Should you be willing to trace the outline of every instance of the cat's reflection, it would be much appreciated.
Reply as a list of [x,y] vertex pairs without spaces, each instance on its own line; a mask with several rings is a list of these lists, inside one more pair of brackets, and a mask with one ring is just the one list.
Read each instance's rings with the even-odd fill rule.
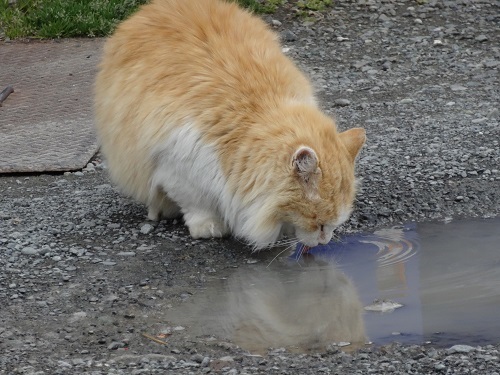
[[258,352],[266,351],[270,347],[286,347],[291,350],[301,351],[322,350],[329,344],[335,342],[350,342],[355,347],[363,345],[366,339],[362,315],[363,309],[356,290],[352,283],[340,270],[336,269],[330,264],[321,264],[310,256],[295,265],[285,267],[281,265],[272,269],[254,268],[241,271],[233,275],[228,281],[227,310],[226,328],[236,343],[249,351]]

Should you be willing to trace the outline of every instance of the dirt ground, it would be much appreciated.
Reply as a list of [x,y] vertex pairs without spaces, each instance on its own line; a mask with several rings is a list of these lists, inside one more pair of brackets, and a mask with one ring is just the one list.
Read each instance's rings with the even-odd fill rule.
[[[255,253],[238,239],[200,241],[191,239],[181,221],[148,222],[145,208],[120,194],[109,181],[105,167],[99,155],[82,171],[60,174],[24,174],[0,175],[0,372],[7,374],[34,374],[265,373],[435,373],[499,374],[498,345],[479,348],[462,347],[435,350],[432,345],[369,347],[352,354],[330,347],[308,355],[275,348],[262,357],[253,356],[210,328],[184,324],[177,313],[182,305],[203,299],[206,290],[250,265],[267,265],[280,249]],[[296,17],[287,7],[267,19],[282,36],[285,51],[307,72],[316,86],[325,111],[335,116],[341,129],[362,125],[367,129],[368,141],[358,160],[358,175],[363,179],[352,218],[338,232],[368,231],[410,221],[447,220],[463,217],[495,217],[500,214],[499,79],[500,54],[499,5],[497,1],[450,1],[438,2],[342,0],[313,23]]]

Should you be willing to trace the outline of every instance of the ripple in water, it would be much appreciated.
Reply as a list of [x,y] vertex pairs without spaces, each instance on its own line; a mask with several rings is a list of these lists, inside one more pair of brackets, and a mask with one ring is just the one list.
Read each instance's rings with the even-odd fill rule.
[[[313,248],[308,253],[318,259],[337,264],[352,280],[356,286],[366,310],[365,323],[369,338],[376,343],[400,342],[413,343],[431,342],[438,345],[449,345],[457,343],[478,344],[496,343],[500,338],[500,321],[498,313],[500,309],[500,218],[484,220],[466,220],[447,223],[427,223],[398,226],[369,233],[347,235],[335,242]],[[290,258],[293,262],[300,255],[297,251]]]
[[299,352],[324,351],[328,344],[341,341],[356,344],[342,349],[362,346],[366,337],[377,345],[396,341],[421,344],[429,341],[437,345],[470,344],[468,345],[496,343],[500,338],[500,219],[436,223],[409,224],[367,233],[347,235],[336,241],[310,249],[308,253],[300,256],[298,248],[293,255],[278,258],[266,267],[274,256],[269,252],[254,254],[261,262],[237,269],[228,279],[214,279],[202,290],[175,310],[167,311],[170,324],[179,324],[187,327],[186,333],[200,338],[208,335],[231,340],[243,348],[255,353],[265,353],[269,347],[286,347],[290,350]]
[[375,246],[379,249],[377,253],[378,257],[377,261],[380,267],[392,265],[396,263],[405,262],[417,253],[419,246],[417,235],[414,229],[414,225],[408,225],[406,226],[398,226],[387,229],[384,229],[376,231],[372,235],[368,235],[366,239],[360,239],[360,242],[366,244]]

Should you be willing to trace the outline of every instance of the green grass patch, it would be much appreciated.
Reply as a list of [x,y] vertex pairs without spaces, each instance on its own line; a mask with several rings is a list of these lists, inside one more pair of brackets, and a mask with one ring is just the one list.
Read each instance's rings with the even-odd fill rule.
[[332,5],[332,0],[299,0],[297,3],[297,7],[303,10],[319,11],[323,11],[324,10],[328,7]]
[[114,30],[116,24],[135,11],[139,5],[144,4],[148,0],[19,0],[10,6],[8,0],[0,0],[0,27],[9,38],[29,37],[50,38],[86,36],[90,37],[107,35]]
[[[18,0],[13,2],[8,0],[0,0],[0,33],[2,32],[11,39],[26,37],[45,38],[76,37],[93,37],[110,35],[118,23],[137,10],[139,6],[150,1],[148,0]],[[277,8],[287,0],[232,0],[257,13],[273,13]]]
[[251,10],[256,13],[272,13],[276,11],[279,6],[284,4],[286,0],[260,0],[262,1],[256,0],[230,0],[238,3],[242,6]]

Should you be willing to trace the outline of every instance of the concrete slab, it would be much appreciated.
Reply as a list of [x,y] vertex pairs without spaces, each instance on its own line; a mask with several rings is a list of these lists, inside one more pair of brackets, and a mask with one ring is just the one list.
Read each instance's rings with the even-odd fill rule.
[[92,100],[92,87],[100,54],[104,39],[67,39],[54,41],[16,42],[0,44],[0,91],[9,84],[16,90],[0,106],[0,173],[64,171],[81,169],[96,152],[98,148],[93,125]]

